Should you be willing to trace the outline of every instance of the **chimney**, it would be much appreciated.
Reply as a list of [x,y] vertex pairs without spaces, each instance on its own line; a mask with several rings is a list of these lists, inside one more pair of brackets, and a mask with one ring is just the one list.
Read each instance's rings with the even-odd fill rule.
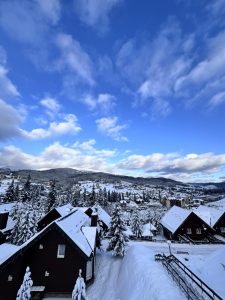
[[3,229],[5,229],[7,224],[9,212],[3,212],[5,213],[0,213],[0,230]]
[[97,224],[98,216],[96,212],[93,212],[91,216],[91,227],[97,227]]

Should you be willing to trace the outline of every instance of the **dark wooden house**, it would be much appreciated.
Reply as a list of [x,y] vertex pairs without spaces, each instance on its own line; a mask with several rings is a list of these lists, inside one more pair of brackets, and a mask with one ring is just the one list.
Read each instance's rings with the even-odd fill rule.
[[0,254],[0,299],[15,300],[17,292],[22,282],[26,267],[29,266],[31,271],[31,276],[33,281],[32,294],[37,296],[40,293],[47,295],[55,295],[60,294],[71,295],[80,268],[82,271],[82,275],[87,283],[94,279],[95,267],[96,231],[96,227],[90,227],[90,218],[84,213],[78,209],[65,216],[53,222],[38,233],[9,256],[2,259]]
[[60,218],[61,217],[65,216],[71,212],[74,207],[70,204],[67,204],[62,206],[54,208],[48,212],[45,216],[40,219],[38,223],[38,230],[42,230],[44,228],[52,222]]
[[195,211],[196,214],[203,220],[212,228],[217,232],[215,233],[225,236],[225,211],[223,208],[219,208],[206,206],[200,205]]
[[0,244],[4,243],[7,239],[8,236],[10,236],[12,230],[15,224],[10,215],[10,213],[12,210],[15,204],[16,203],[8,203],[0,205]]
[[181,208],[181,207],[174,206],[169,209],[160,222],[162,226],[165,237],[172,240],[193,240],[198,241],[206,239],[208,235],[215,231],[203,220],[192,211]]

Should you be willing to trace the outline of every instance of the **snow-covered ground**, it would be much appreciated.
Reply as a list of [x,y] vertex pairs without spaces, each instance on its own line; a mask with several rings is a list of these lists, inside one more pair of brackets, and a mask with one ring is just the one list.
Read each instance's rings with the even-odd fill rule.
[[[159,262],[155,262],[154,257],[155,253],[162,253],[169,254],[168,243],[136,242],[130,242],[125,258],[115,258],[108,252],[97,253],[96,278],[93,284],[87,288],[87,294],[90,300],[145,300],[186,299],[185,295],[182,293],[177,285]],[[221,245],[199,245],[177,244],[171,244],[172,253],[186,263],[188,267],[192,269],[199,277],[206,278],[198,271],[204,262],[217,251],[225,251],[225,246]],[[210,277],[208,284],[218,292],[218,285],[214,283],[219,280],[214,274],[214,278]]]

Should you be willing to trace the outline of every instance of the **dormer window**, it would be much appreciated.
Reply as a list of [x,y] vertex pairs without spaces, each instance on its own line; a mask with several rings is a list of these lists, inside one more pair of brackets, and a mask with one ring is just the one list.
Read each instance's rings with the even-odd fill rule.
[[57,258],[64,258],[65,256],[65,251],[66,245],[64,244],[59,244],[58,247],[57,254]]
[[43,248],[43,244],[39,244],[39,250],[43,250],[44,246]]
[[8,277],[8,281],[10,281],[10,283],[13,279],[13,278],[10,274]]

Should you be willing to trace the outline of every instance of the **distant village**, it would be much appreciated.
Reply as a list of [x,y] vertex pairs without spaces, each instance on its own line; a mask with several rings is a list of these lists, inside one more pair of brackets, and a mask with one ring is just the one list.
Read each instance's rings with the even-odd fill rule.
[[215,187],[205,186],[183,185],[165,186],[139,185],[124,181],[114,183],[105,181],[82,181],[71,183],[66,186],[54,179],[41,183],[33,181],[31,175],[24,178],[17,176],[0,174],[0,299],[13,300],[17,297],[27,271],[32,277],[32,285],[29,290],[31,299],[43,299],[48,296],[71,295],[77,278],[82,277],[87,286],[91,285],[94,281],[98,271],[96,267],[96,253],[107,240],[107,250],[112,252],[114,256],[124,257],[127,243],[134,241],[157,243],[168,242],[192,245],[206,244],[215,245],[225,244],[225,194],[215,192]]

